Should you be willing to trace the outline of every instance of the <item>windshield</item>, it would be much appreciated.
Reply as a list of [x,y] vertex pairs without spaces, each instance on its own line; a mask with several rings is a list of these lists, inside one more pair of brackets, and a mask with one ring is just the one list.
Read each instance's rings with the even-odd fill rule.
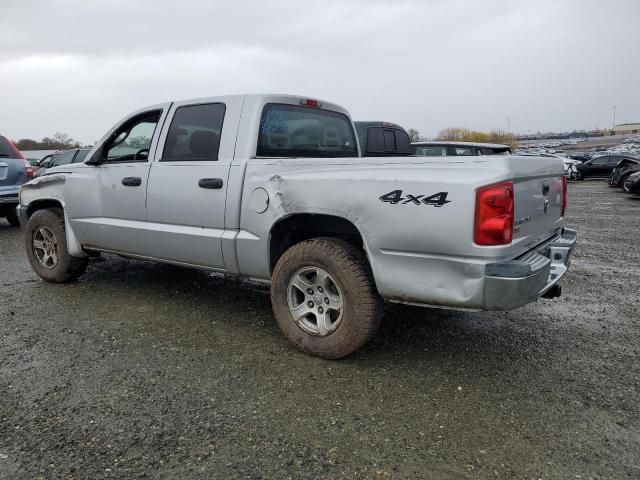
[[286,157],[357,157],[358,153],[352,125],[348,117],[340,113],[316,108],[284,104],[267,104],[263,109],[258,139],[257,156]]

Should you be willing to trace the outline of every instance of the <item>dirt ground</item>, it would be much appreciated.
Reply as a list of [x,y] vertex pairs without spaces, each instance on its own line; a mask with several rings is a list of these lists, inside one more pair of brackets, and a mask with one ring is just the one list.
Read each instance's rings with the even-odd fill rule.
[[596,181],[570,184],[568,224],[579,231],[579,242],[561,299],[541,301],[511,312],[464,313],[404,307],[391,308],[376,339],[359,353],[341,361],[325,361],[296,352],[278,332],[265,288],[190,270],[108,256],[93,260],[87,272],[77,283],[62,285],[45,284],[29,269],[19,230],[0,222],[0,479],[198,478],[251,479],[358,479],[363,478],[434,479],[539,479],[640,478],[640,249],[640,201]]

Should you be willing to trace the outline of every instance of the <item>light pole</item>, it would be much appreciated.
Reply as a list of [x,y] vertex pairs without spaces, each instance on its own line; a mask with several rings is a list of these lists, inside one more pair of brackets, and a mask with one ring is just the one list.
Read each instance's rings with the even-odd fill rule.
[[614,105],[613,108],[613,127],[615,127],[616,121],[616,105]]

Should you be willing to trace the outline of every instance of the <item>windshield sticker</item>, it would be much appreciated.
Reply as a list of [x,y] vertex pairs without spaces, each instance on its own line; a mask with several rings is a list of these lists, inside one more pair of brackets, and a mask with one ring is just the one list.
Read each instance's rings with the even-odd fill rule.
[[286,113],[284,110],[276,108],[269,108],[261,120],[260,127],[260,132],[263,134],[273,134],[280,133],[278,134],[288,133],[288,128],[286,124]]

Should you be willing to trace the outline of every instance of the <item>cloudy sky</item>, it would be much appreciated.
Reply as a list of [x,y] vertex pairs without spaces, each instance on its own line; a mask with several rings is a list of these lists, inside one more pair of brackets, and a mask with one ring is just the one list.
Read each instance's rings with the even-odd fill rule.
[[349,109],[354,119],[392,121],[434,137],[442,127],[459,126],[484,130],[499,128],[522,132],[611,127],[615,104],[618,121],[640,121],[640,1],[636,0],[503,0],[241,0],[229,1],[187,0],[173,1],[2,0],[0,19],[0,133],[13,139],[37,138],[62,131],[83,142],[92,143],[129,111],[161,101],[236,93],[272,92],[302,94],[334,101]]

